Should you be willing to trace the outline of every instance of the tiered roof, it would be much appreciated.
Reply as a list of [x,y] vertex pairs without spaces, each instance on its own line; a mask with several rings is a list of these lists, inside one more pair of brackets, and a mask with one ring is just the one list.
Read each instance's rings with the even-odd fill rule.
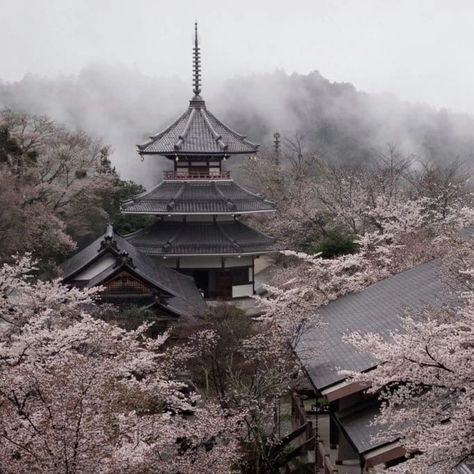
[[197,181],[163,181],[150,191],[137,196],[128,201],[122,203],[122,213],[127,214],[237,214],[265,212],[274,212],[275,208],[273,203],[258,195],[252,193],[239,186],[231,180],[216,181],[212,182],[195,180]]
[[127,240],[142,252],[148,255],[172,256],[193,255],[230,255],[261,254],[268,251],[273,242],[271,238],[237,221],[233,221],[192,222],[159,221],[146,228],[126,236]]

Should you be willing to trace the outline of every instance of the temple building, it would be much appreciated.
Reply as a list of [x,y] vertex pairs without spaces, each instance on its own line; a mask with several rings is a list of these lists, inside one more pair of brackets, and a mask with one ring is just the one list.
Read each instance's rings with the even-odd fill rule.
[[202,315],[206,312],[207,307],[192,278],[182,274],[168,267],[159,265],[150,258],[140,252],[132,245],[114,231],[110,224],[105,233],[89,245],[74,255],[63,264],[63,283],[73,286],[90,288],[102,285],[104,289],[99,298],[104,302],[122,305],[152,308],[158,313],[168,317],[184,317],[191,318]]
[[158,220],[150,226],[125,237],[129,243],[161,265],[166,265],[194,278],[197,286],[206,298],[236,298],[250,296],[255,292],[255,259],[270,251],[273,242],[271,238],[245,225],[240,219],[243,215],[275,212],[275,207],[273,203],[239,186],[225,168],[224,162],[233,155],[246,155],[253,158],[259,147],[224,124],[209,111],[201,95],[201,78],[200,55],[196,23],[193,53],[193,96],[186,111],[169,126],[138,147],[139,156],[152,155],[170,161],[175,165],[173,171],[165,171],[163,180],[152,189],[122,204],[122,213],[127,214],[143,214],[156,216]]

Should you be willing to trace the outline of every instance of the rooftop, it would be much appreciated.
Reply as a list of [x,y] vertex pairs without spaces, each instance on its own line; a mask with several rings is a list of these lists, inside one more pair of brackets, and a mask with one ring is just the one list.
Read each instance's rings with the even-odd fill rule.
[[153,260],[141,252],[126,240],[114,232],[112,226],[108,226],[107,231],[92,243],[68,259],[63,265],[63,282],[70,283],[76,281],[82,271],[106,254],[111,254],[116,260],[110,263],[98,274],[86,282],[84,286],[91,287],[99,285],[118,270],[125,267],[154,286],[169,294],[168,298],[163,302],[163,306],[174,313],[184,316],[192,316],[203,314],[206,310],[206,305],[192,278],[184,275],[170,268],[156,264]]
[[366,371],[376,366],[379,362],[369,354],[359,352],[352,346],[342,340],[344,336],[356,331],[363,332],[375,332],[387,337],[392,332],[401,328],[401,320],[404,312],[409,308],[417,309],[429,305],[438,307],[446,303],[448,297],[446,289],[440,277],[440,262],[430,261],[376,283],[359,292],[344,296],[320,308],[319,316],[321,323],[303,336],[296,350],[303,354],[306,348],[316,348],[318,353],[314,358],[303,360],[306,371],[313,384],[319,391],[343,381],[345,377],[338,370]]
[[257,152],[258,146],[248,140],[242,135],[233,130],[218,119],[207,109],[205,102],[200,95],[201,91],[201,81],[200,48],[198,42],[196,23],[195,28],[195,41],[193,51],[193,90],[194,96],[190,102],[188,109],[175,121],[162,131],[154,135],[145,143],[137,146],[140,155],[151,154],[170,156],[214,155],[220,157],[235,154],[253,154]]
[[206,107],[204,100],[194,100],[190,102],[189,107],[178,119],[165,129],[153,136],[146,142],[138,146],[139,155],[151,154],[169,156],[215,155],[223,157],[234,154],[256,154],[258,146],[249,141],[216,118]]
[[275,207],[273,203],[241,187],[231,180],[194,180],[166,179],[151,190],[122,203],[122,213],[127,214],[235,214],[267,212],[275,212]]
[[175,256],[180,255],[221,255],[260,254],[268,251],[273,243],[272,239],[236,220],[231,221],[203,222],[187,222],[159,221],[146,228],[126,236],[127,240],[142,252],[148,255]]
[[355,404],[348,408],[336,412],[335,416],[338,422],[346,434],[353,444],[359,454],[364,453],[379,447],[382,443],[373,439],[381,430],[380,426],[372,424],[376,417],[380,412],[380,405],[375,398]]

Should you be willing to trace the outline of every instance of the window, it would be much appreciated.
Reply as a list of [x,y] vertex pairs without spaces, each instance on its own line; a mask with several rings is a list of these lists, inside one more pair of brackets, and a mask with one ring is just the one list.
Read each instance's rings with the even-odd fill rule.
[[239,285],[246,284],[250,283],[249,278],[249,267],[246,267],[242,268],[233,268],[232,271],[232,284],[235,285]]

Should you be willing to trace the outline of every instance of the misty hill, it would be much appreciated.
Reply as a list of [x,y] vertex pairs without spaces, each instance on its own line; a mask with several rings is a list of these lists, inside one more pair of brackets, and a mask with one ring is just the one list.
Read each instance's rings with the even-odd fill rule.
[[[295,74],[289,75],[278,71],[270,74],[237,77],[225,82],[219,90],[204,88],[204,96],[210,109],[224,121],[237,130],[263,146],[271,146],[273,131],[278,130],[284,136],[290,137],[297,133],[303,133],[309,151],[318,152],[327,159],[357,164],[369,160],[389,143],[397,145],[405,153],[443,161],[457,157],[472,162],[474,146],[474,117],[435,109],[427,105],[406,103],[389,94],[375,95],[358,91],[352,84],[331,82],[317,72],[306,75]],[[67,76],[51,79],[28,75],[22,80],[14,83],[0,83],[0,107],[47,115],[59,121],[101,137],[114,148],[113,162],[124,177],[134,179],[148,186],[156,182],[160,169],[151,158],[140,164],[134,146],[168,124],[184,110],[190,97],[190,84],[175,77],[158,78],[146,76],[135,70],[123,67],[95,65],[86,67],[76,76]]]

